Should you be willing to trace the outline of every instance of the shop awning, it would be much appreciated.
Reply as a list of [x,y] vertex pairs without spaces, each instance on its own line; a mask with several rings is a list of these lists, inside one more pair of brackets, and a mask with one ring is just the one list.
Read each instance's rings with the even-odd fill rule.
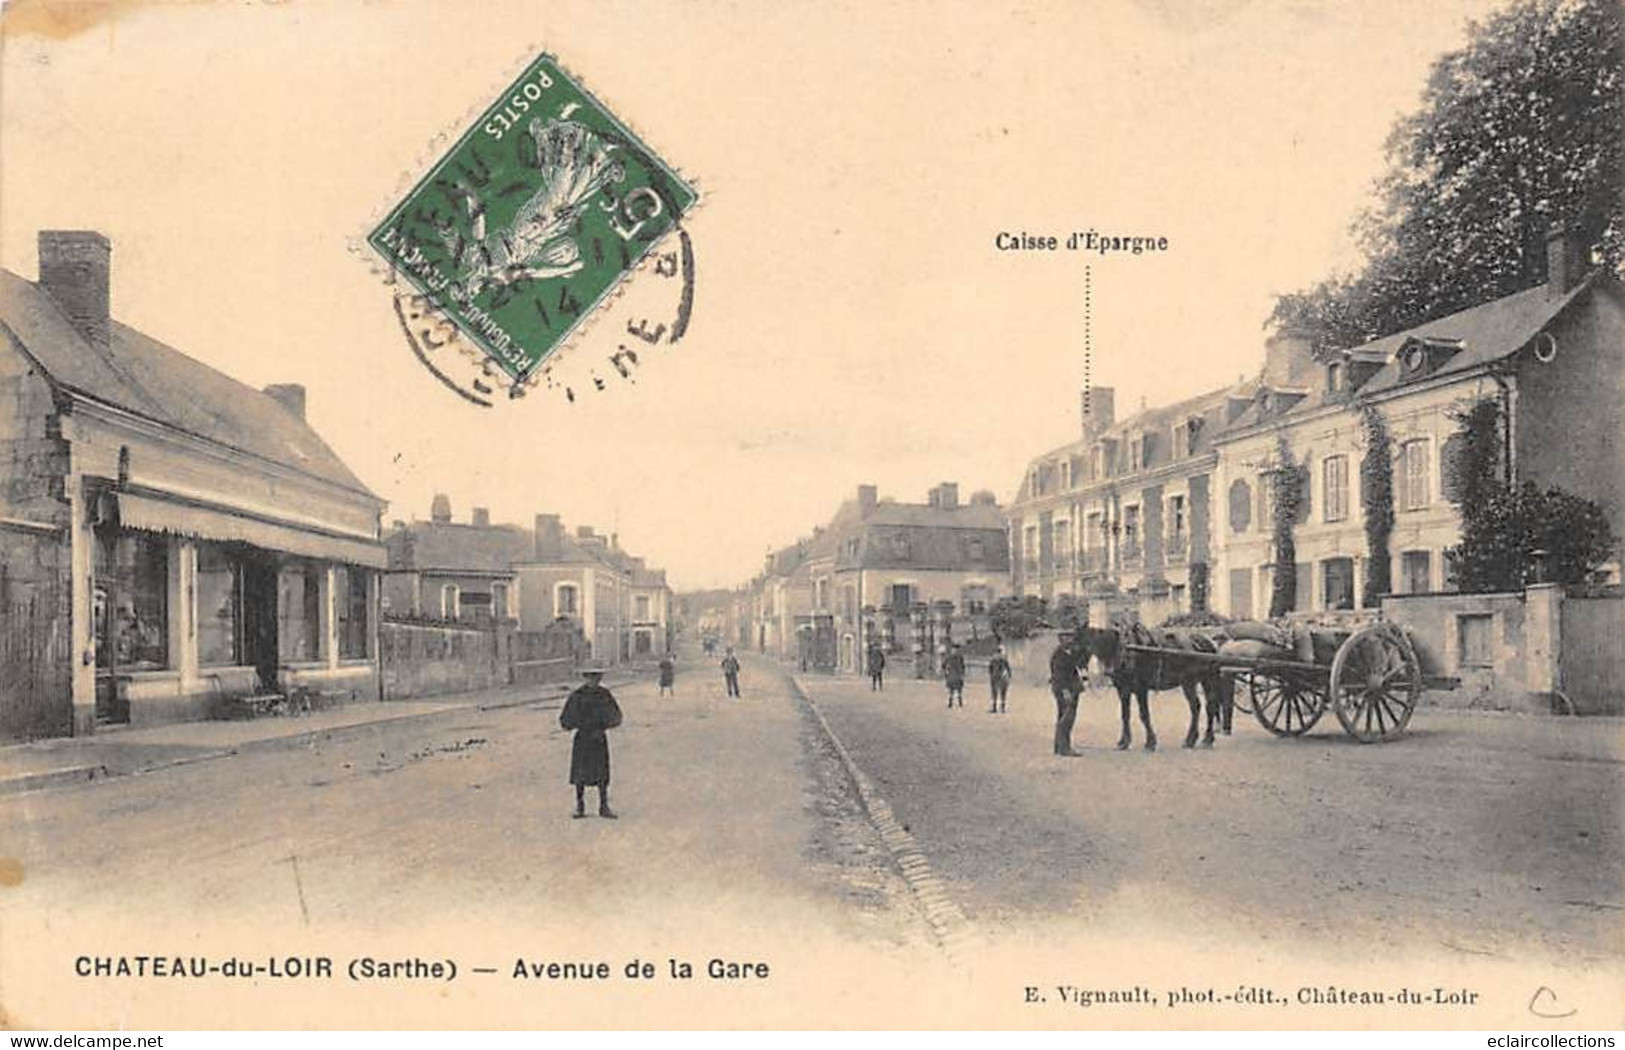
[[120,491],[115,495],[120,524],[125,527],[222,542],[242,542],[271,551],[380,569],[387,566],[386,548],[379,542],[301,525],[252,516],[189,501],[174,500]]

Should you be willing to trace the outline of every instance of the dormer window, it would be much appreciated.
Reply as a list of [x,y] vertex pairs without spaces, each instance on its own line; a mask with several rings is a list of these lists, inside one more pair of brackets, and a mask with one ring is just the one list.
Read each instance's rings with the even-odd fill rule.
[[1430,337],[1411,337],[1402,344],[1396,355],[1402,377],[1407,380],[1419,378],[1433,372],[1463,348],[1462,340]]

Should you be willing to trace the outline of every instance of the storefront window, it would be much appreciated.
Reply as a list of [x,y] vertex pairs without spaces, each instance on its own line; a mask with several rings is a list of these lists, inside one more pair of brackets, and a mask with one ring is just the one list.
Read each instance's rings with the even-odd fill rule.
[[338,566],[335,571],[335,587],[338,628],[339,654],[342,659],[363,659],[369,656],[368,579],[366,571],[350,566]]
[[203,666],[232,666],[241,663],[242,645],[242,596],[241,592],[242,568],[241,560],[217,546],[205,544],[199,547],[196,580],[198,619],[199,664]]
[[97,666],[133,671],[162,669],[168,667],[168,539],[161,535],[130,531],[98,536],[96,548],[95,593],[98,633],[96,652]]
[[285,662],[308,662],[321,660],[320,577],[324,570],[312,563],[298,563],[284,568],[281,573],[279,609],[280,617],[279,633],[281,656]]

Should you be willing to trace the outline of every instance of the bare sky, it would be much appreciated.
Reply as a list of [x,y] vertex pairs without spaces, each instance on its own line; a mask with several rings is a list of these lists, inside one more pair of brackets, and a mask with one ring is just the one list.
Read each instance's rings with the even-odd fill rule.
[[[1119,412],[1200,392],[1257,369],[1271,299],[1354,260],[1346,228],[1381,166],[1381,145],[1394,118],[1416,105],[1430,59],[1463,41],[1465,22],[1494,8],[1489,0],[1416,3],[1213,0],[1008,5],[896,3],[290,3],[120,6],[102,18],[43,20],[23,3],[8,11],[0,72],[0,265],[32,278],[38,228],[97,228],[113,239],[113,309],[120,318],[249,383],[304,382],[315,427],[391,508],[385,519],[426,517],[432,493],[449,492],[459,521],[477,504],[518,523],[544,511],[619,532],[624,546],[667,568],[678,588],[735,584],[759,569],[763,552],[810,530],[862,481],[910,501],[945,479],[1010,500],[1027,458],[1076,434],[1084,363],[1084,265],[1092,266],[1093,381],[1116,387]],[[646,355],[637,380],[567,402],[552,393],[486,411],[465,405],[428,376],[405,348],[384,287],[345,248],[428,162],[429,141],[493,99],[517,64],[544,48],[555,53],[707,194],[690,224],[697,255],[696,313],[682,344]],[[1064,234],[1087,229],[1169,237],[1167,254],[1135,257],[996,251],[998,231]]]

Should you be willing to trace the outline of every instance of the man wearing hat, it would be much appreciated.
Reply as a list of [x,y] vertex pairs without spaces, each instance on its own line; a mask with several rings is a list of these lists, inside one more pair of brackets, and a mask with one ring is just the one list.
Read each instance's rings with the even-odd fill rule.
[[1050,659],[1050,681],[1057,708],[1057,717],[1054,740],[1054,754],[1061,756],[1075,756],[1071,737],[1077,711],[1079,695],[1083,689],[1082,671],[1089,657],[1079,643],[1074,631],[1061,631],[1059,637],[1059,642]]
[[585,818],[585,788],[590,785],[598,788],[600,817],[617,819],[609,805],[610,759],[606,732],[622,723],[622,713],[612,693],[601,684],[606,670],[599,664],[589,664],[580,671],[586,682],[569,695],[560,716],[560,727],[574,732],[571,756],[570,781],[575,786],[576,804],[573,818]]
[[741,694],[739,684],[740,662],[735,654],[733,646],[728,646],[724,660],[720,663],[724,674],[727,696],[731,698],[739,698]]

